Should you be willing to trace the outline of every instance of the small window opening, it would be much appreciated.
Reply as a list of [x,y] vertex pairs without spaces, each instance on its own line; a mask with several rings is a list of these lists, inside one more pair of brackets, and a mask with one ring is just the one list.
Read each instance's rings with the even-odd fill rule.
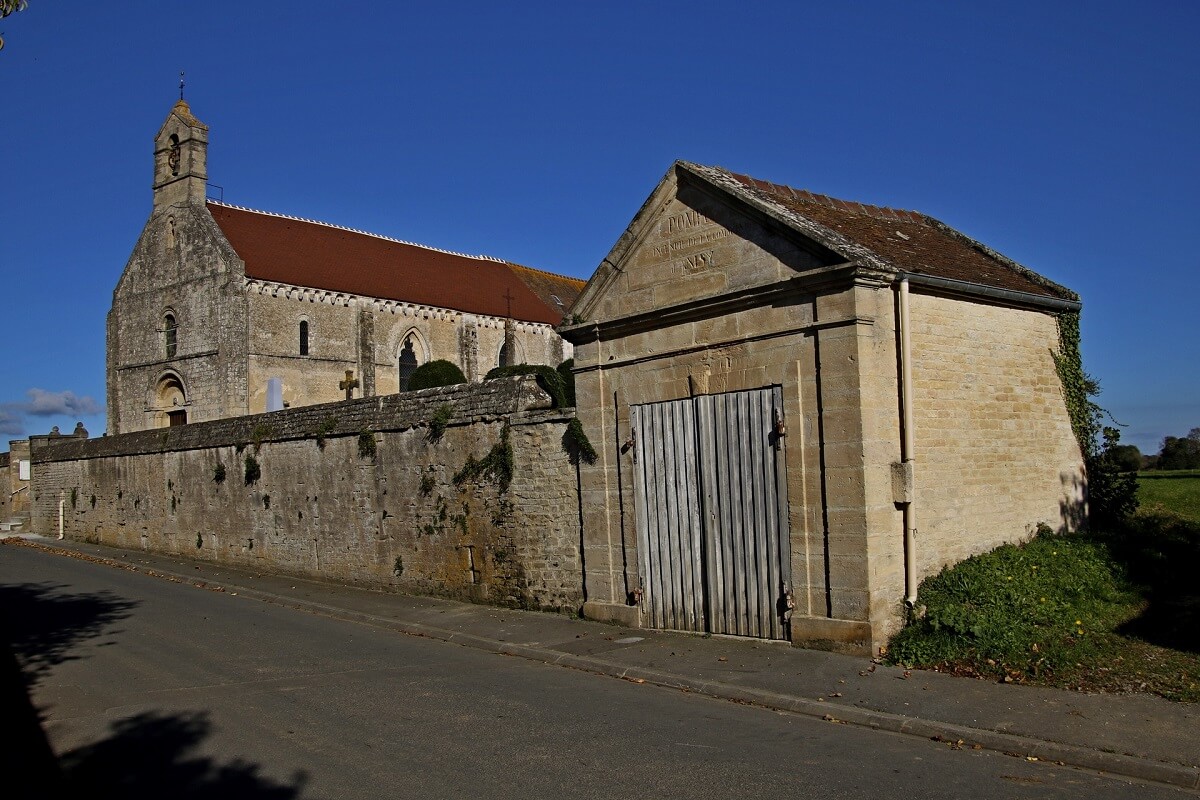
[[167,314],[164,319],[164,332],[165,354],[168,359],[176,357],[177,351],[177,326],[175,318],[172,314]]
[[186,410],[179,409],[181,410],[174,410],[167,413],[169,427],[181,426],[187,424],[187,414]]
[[306,320],[299,323],[299,354],[306,357],[309,353],[309,324]]
[[418,363],[414,349],[412,335],[406,338],[398,359],[399,381],[399,387],[400,391],[407,391],[410,377],[417,367]]

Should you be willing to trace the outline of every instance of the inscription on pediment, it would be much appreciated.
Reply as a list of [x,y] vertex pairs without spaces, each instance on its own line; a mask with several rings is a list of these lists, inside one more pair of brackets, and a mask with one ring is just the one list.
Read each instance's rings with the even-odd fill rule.
[[660,242],[651,248],[654,255],[662,259],[679,259],[675,263],[685,271],[693,272],[705,269],[715,264],[712,245],[728,237],[729,231],[698,211],[688,210],[681,213],[665,216],[658,230]]

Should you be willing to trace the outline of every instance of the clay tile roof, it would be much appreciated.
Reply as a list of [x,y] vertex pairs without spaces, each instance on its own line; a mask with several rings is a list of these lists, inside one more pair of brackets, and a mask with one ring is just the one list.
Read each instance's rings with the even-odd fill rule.
[[874,261],[893,269],[1043,296],[1074,300],[1077,296],[1072,292],[997,253],[936,219],[920,213],[845,201],[756,179],[717,168],[684,163],[685,167],[726,184],[730,178],[748,195],[785,212],[784,216],[799,217],[837,235],[838,240],[861,252],[866,251]]
[[[513,319],[557,325],[585,282],[524,267],[483,256],[468,256],[331,225],[208,201],[208,210],[245,265],[246,277],[367,297],[373,297],[496,317],[507,316],[510,297]],[[551,293],[563,300],[564,308],[553,302]]]

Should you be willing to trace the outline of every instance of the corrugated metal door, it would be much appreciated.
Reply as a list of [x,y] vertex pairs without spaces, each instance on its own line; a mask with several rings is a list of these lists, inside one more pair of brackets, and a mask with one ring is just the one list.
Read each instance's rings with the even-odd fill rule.
[[782,424],[782,392],[778,386],[631,407],[631,424],[635,445],[635,504],[644,593],[643,602],[653,627],[769,638],[786,638],[785,597],[789,583],[790,542],[788,537],[781,437],[776,436],[776,422]]

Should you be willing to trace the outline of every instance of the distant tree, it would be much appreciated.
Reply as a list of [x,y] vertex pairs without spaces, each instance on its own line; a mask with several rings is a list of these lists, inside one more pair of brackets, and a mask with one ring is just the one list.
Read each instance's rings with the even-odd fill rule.
[[1138,446],[1133,445],[1118,445],[1113,446],[1108,452],[1108,456],[1116,467],[1122,471],[1137,471],[1142,468],[1143,458]]
[[1193,428],[1186,437],[1179,437],[1169,436],[1165,437],[1158,458],[1157,469],[1167,470],[1200,469],[1200,428]]
[[[27,0],[0,0],[0,18],[4,18],[18,11],[24,10],[28,5]],[[0,36],[0,49],[3,49],[4,41]]]

